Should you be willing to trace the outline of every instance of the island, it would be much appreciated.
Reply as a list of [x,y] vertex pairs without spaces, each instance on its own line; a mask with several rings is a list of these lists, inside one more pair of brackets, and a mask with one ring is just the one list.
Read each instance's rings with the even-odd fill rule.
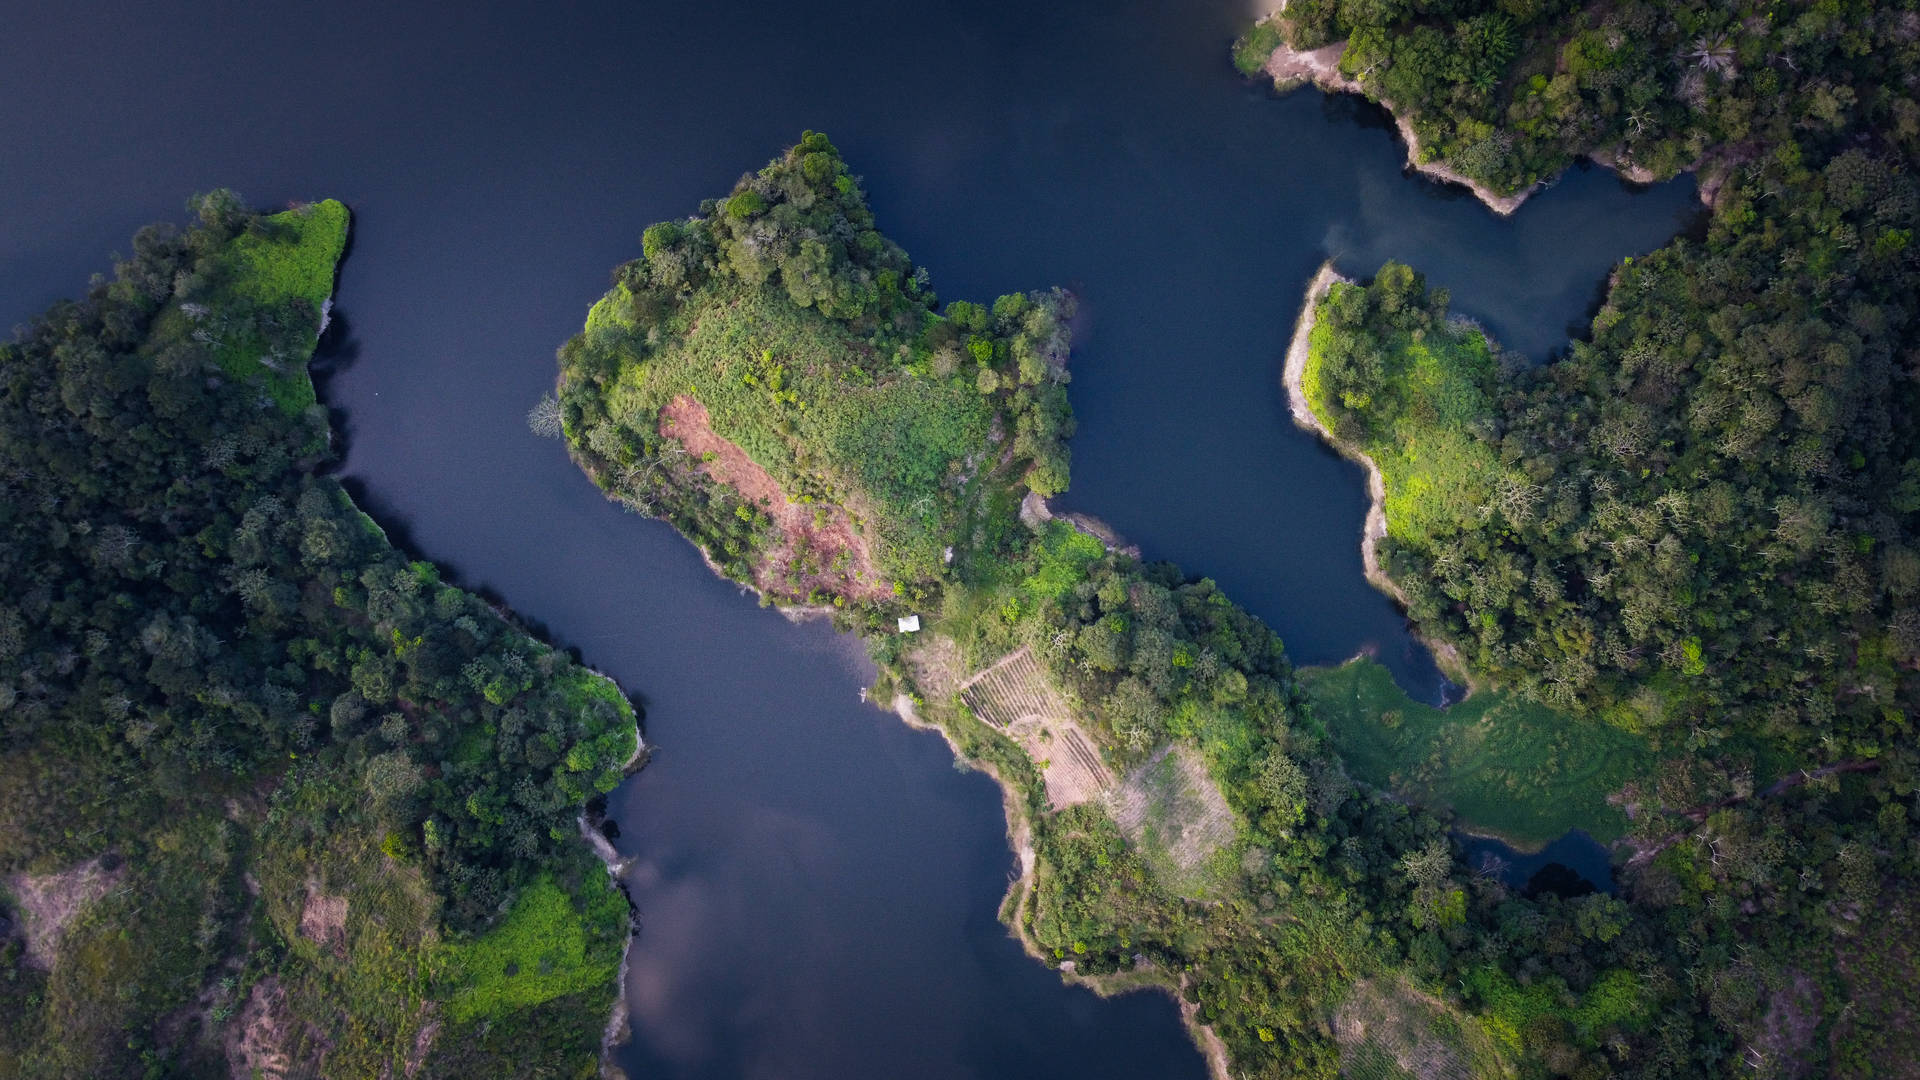
[[194,199],[192,226],[142,229],[128,256],[78,300],[54,306],[0,352],[0,869],[0,1076],[593,1076],[617,1001],[616,979],[630,934],[629,904],[582,834],[586,805],[615,786],[643,753],[634,709],[615,685],[522,630],[509,616],[398,550],[328,474],[333,438],[306,367],[327,324],[350,212],[331,199],[261,216],[224,190]]

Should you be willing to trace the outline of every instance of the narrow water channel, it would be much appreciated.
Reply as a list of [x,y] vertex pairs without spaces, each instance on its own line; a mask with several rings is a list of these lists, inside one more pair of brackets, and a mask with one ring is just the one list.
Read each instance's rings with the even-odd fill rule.
[[226,184],[262,205],[332,195],[353,205],[357,230],[338,301],[349,332],[325,393],[347,435],[346,476],[395,538],[499,598],[644,699],[657,761],[612,800],[646,926],[633,957],[634,1040],[623,1057],[635,1077],[1200,1077],[1204,1070],[1164,998],[1094,999],[1022,957],[994,917],[1012,866],[996,792],[984,778],[955,772],[944,744],[858,702],[867,672],[856,645],[817,625],[795,627],[712,576],[669,528],[618,512],[522,419],[554,374],[552,356],[650,221],[686,214],[809,128],[829,131],[867,182],[881,226],[931,269],[938,290],[959,299],[1063,283],[1084,299],[1072,397],[1081,420],[1069,507],[1098,514],[1147,550],[1211,577],[1277,628],[1302,663],[1373,651],[1417,694],[1433,696],[1438,678],[1389,603],[1361,580],[1357,547],[1364,497],[1358,472],[1291,427],[1278,388],[1279,360],[1305,280],[1328,255],[1358,274],[1393,256],[1421,267],[1512,346],[1543,357],[1582,319],[1614,260],[1658,246],[1694,212],[1688,182],[1633,193],[1602,171],[1575,172],[1510,220],[1402,171],[1403,150],[1368,108],[1308,92],[1280,99],[1233,76],[1225,56],[1246,0],[778,4],[768,1],[477,5],[428,14],[363,0],[152,5],[79,0],[12,18],[0,45],[0,305],[16,321],[73,292],[141,222],[177,215],[188,193]]

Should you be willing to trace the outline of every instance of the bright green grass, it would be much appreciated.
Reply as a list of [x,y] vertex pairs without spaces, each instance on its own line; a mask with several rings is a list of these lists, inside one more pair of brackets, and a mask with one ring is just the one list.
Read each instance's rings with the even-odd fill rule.
[[616,945],[626,926],[626,901],[602,874],[587,874],[578,902],[550,878],[542,878],[524,888],[501,924],[474,941],[447,946],[444,951],[446,981],[456,989],[446,998],[449,1015],[457,1022],[504,1015],[574,993],[595,990],[615,980],[621,951]]
[[1298,681],[1338,751],[1358,778],[1433,808],[1452,808],[1469,828],[1498,835],[1522,847],[1538,847],[1573,828],[1581,828],[1605,844],[1624,834],[1625,815],[1606,798],[1651,768],[1653,754],[1632,734],[1598,723],[1577,721],[1499,690],[1482,690],[1444,711],[1412,701],[1393,681],[1386,667],[1362,658],[1336,668],[1301,668]]
[[874,355],[872,345],[850,332],[846,325],[797,306],[773,290],[730,285],[711,287],[684,304],[663,330],[664,343],[644,354],[631,337],[620,285],[588,314],[590,346],[623,353],[621,376],[609,394],[610,412],[630,428],[643,434],[655,427],[660,409],[678,395],[689,394],[707,408],[712,427],[774,476],[789,499],[834,501],[868,516],[880,567],[899,581],[936,577],[943,564],[943,547],[958,515],[951,484],[967,454],[986,444],[993,413],[991,403],[963,380],[939,378]]
[[[1484,390],[1494,373],[1495,361],[1484,333],[1471,329],[1428,332],[1421,341],[1403,334],[1387,352],[1387,391],[1362,408],[1373,428],[1362,450],[1381,470],[1386,489],[1385,509],[1389,533],[1397,539],[1421,541],[1474,528],[1482,519],[1482,508],[1491,501],[1502,471],[1492,447],[1472,433],[1472,425],[1493,412]],[[1335,331],[1329,319],[1317,320],[1301,385],[1309,405],[1325,423],[1331,414],[1319,373],[1320,354],[1330,346]],[[1356,287],[1335,283],[1335,290]]]
[[1285,43],[1278,19],[1268,18],[1255,24],[1235,40],[1233,47],[1233,59],[1235,66],[1243,75],[1252,76],[1260,72],[1275,49]]
[[[231,241],[214,306],[277,309],[293,299],[306,300],[316,315],[333,291],[335,268],[346,245],[350,213],[342,203],[331,199],[268,216],[268,230],[262,234],[244,233]],[[215,347],[217,362],[236,378],[264,377],[269,394],[282,410],[295,415],[315,402],[315,393],[305,366],[311,352],[285,358],[277,371],[262,364],[259,358],[270,350],[270,342],[248,329],[235,329]],[[309,336],[318,334],[318,321],[309,329]]]

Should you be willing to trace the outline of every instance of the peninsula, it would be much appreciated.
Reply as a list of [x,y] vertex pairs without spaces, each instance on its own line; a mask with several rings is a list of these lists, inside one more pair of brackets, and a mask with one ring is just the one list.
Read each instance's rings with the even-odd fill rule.
[[[1920,757],[1909,718],[1920,713],[1920,473],[1914,380],[1901,360],[1914,336],[1920,267],[1909,247],[1919,205],[1912,21],[1867,6],[1707,4],[1471,5],[1444,23],[1417,19],[1406,6],[1294,1],[1241,38],[1235,59],[1244,72],[1367,94],[1392,110],[1417,159],[1448,170],[1501,210],[1580,155],[1646,180],[1706,160],[1704,229],[1615,268],[1587,335],[1545,365],[1505,353],[1411,268],[1389,262],[1365,285],[1325,271],[1308,296],[1285,375],[1296,416],[1369,470],[1375,509],[1367,534],[1369,579],[1396,599],[1450,667],[1472,673],[1477,687],[1451,724],[1401,695],[1365,660],[1300,680],[1356,774],[1487,819],[1533,799],[1609,804],[1595,832],[1620,836],[1631,917],[1667,934],[1661,950],[1688,973],[1661,1007],[1710,1019],[1691,1048],[1649,1046],[1609,1067],[1721,1076],[1727,1063],[1778,1076],[1899,1071],[1916,1048],[1905,1023],[1915,971],[1904,945],[1920,903],[1910,788]],[[1863,968],[1866,955],[1897,957],[1881,976]]]
[[350,221],[346,206],[329,200],[263,216],[221,191],[195,199],[193,226],[142,229],[129,256],[78,301],[56,306],[0,350],[0,876],[0,1076],[487,1076],[594,1074],[629,931],[629,907],[575,824],[587,802],[612,789],[641,754],[634,710],[618,689],[398,550],[329,475],[331,431],[306,369],[327,316]]

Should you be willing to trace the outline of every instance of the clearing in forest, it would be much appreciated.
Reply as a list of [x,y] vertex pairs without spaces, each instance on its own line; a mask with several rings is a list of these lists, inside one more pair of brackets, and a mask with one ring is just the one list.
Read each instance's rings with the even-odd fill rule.
[[1234,815],[1197,752],[1185,745],[1163,747],[1108,796],[1108,807],[1115,820],[1170,889],[1189,898],[1204,898],[1212,892],[1209,861],[1233,840],[1236,830]]
[[1419,992],[1400,978],[1384,977],[1357,982],[1334,1016],[1334,1033],[1341,1050],[1341,1075],[1356,1080],[1480,1080],[1511,1075],[1489,1035],[1473,1020],[1434,997]]
[[4,882],[17,907],[24,935],[24,958],[27,964],[43,971],[51,970],[67,925],[85,908],[107,894],[125,875],[124,867],[105,870],[103,858],[95,857],[56,873],[36,875],[17,874]]
[[891,596],[891,583],[877,570],[870,545],[841,506],[823,501],[804,506],[790,500],[776,479],[735,444],[713,431],[707,409],[698,401],[681,394],[660,411],[660,435],[678,440],[708,477],[737,491],[747,503],[763,509],[779,532],[779,538],[754,569],[755,584],[768,593],[805,599],[823,593],[864,601]]
[[1581,828],[1605,844],[1624,834],[1627,817],[1608,798],[1651,770],[1654,756],[1639,737],[1601,722],[1573,718],[1499,690],[1483,690],[1444,710],[1413,701],[1395,684],[1388,670],[1374,661],[1358,659],[1336,668],[1303,668],[1298,681],[1334,745],[1356,777],[1435,810],[1453,809],[1470,829],[1494,833],[1520,847],[1536,849],[1573,828]]
[[1052,686],[1030,650],[1024,647],[968,678],[958,689],[963,701],[978,718],[1003,731],[1017,742],[1041,768],[1051,804],[1055,810],[1090,801],[1114,784],[1114,776],[1102,761],[1096,745],[1074,721],[1068,704]]

